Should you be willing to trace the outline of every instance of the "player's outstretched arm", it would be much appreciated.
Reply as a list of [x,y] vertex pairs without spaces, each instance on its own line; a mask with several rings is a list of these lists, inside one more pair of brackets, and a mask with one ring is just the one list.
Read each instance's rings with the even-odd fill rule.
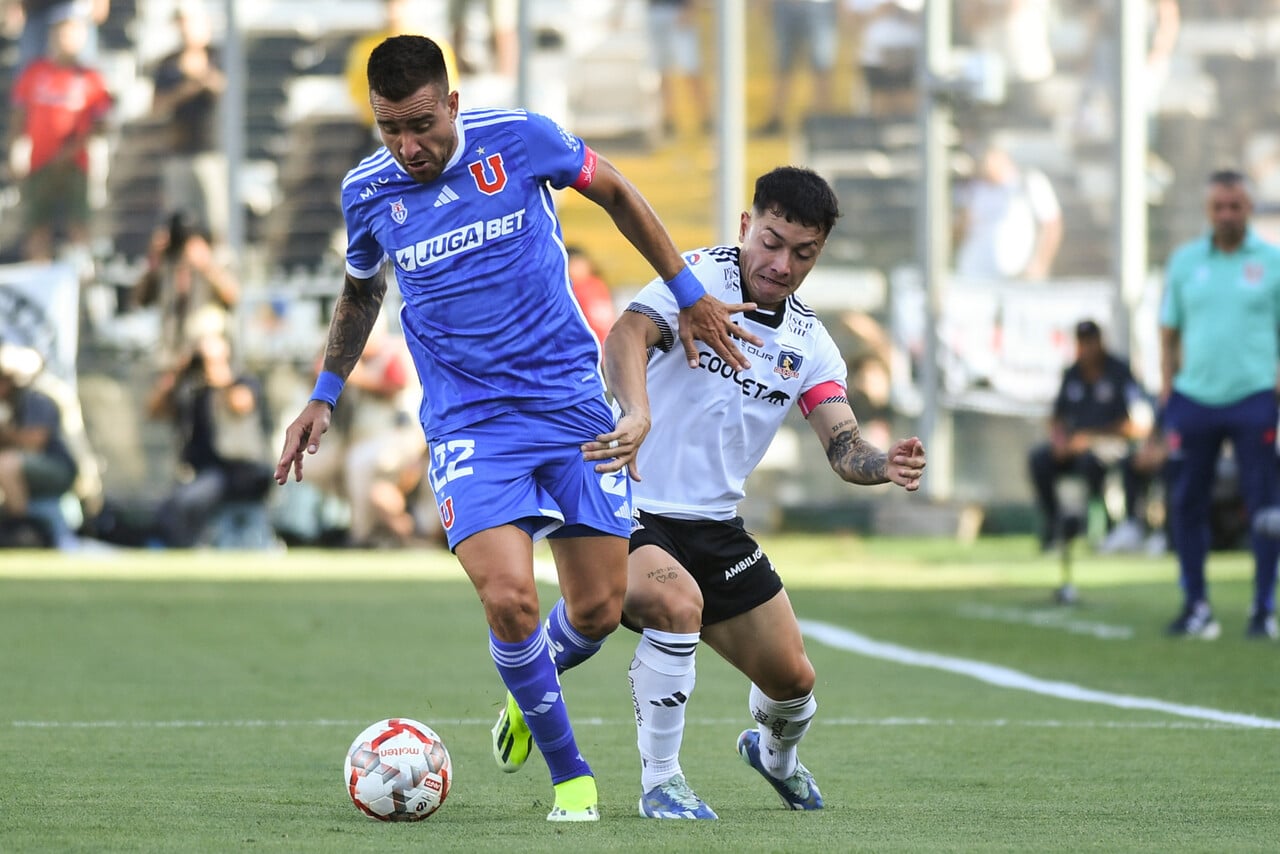
[[846,400],[834,400],[814,407],[808,418],[811,427],[822,442],[832,469],[846,482],[867,485],[891,482],[909,491],[918,491],[926,462],[923,445],[917,437],[899,440],[886,453],[862,439],[857,419]]
[[694,339],[703,341],[728,363],[740,370],[750,365],[733,342],[734,337],[761,346],[761,339],[731,321],[732,314],[756,308],[754,303],[727,304],[708,294],[688,268],[658,216],[640,192],[605,158],[599,156],[591,182],[579,191],[606,210],[619,230],[671,288],[680,306],[679,334],[689,366],[697,367],[697,352]]
[[650,428],[651,422],[647,386],[647,351],[661,342],[661,331],[649,317],[634,311],[624,311],[604,340],[604,368],[609,388],[621,413],[614,431],[597,436],[596,441],[583,445],[584,460],[605,460],[595,468],[600,472],[616,471],[627,465],[630,477],[637,481],[642,479],[635,460],[639,449]]
[[323,435],[329,427],[332,412],[343,385],[358,361],[379,313],[386,290],[385,274],[380,272],[371,279],[361,280],[346,274],[343,290],[336,301],[329,330],[322,370],[311,398],[300,414],[287,428],[282,452],[274,475],[278,484],[286,484],[292,471],[297,482],[303,479],[303,455],[317,453]]

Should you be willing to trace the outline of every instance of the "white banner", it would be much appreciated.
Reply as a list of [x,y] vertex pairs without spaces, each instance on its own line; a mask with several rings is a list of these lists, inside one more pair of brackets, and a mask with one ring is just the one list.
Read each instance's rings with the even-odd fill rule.
[[37,351],[45,361],[45,368],[74,387],[78,344],[79,283],[75,268],[65,264],[26,263],[0,266],[0,341],[29,347]]

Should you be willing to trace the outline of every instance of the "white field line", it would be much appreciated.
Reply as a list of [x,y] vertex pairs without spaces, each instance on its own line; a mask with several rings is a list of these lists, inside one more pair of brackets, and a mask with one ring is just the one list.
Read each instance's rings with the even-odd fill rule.
[[[820,717],[821,726],[858,727],[1023,728],[1040,729],[1162,729],[1213,730],[1237,729],[1233,725],[1207,721],[1073,721],[1051,720],[905,718],[834,718]],[[95,721],[10,721],[9,726],[14,729],[43,730],[131,729],[135,730],[336,728],[359,729],[368,725],[369,721],[330,719],[300,720],[246,720],[221,721],[190,720],[146,721],[105,720]],[[492,727],[492,718],[433,719],[430,726],[442,732],[450,727]],[[633,726],[631,718],[606,719],[595,717],[574,719],[574,727]],[[744,718],[692,718],[687,721],[688,726],[730,726],[743,724]]]
[[[973,720],[922,718],[822,718],[823,725],[852,726],[897,726],[998,727],[1209,729],[1242,727],[1280,730],[1280,720],[1091,689],[1069,683],[1040,679],[1003,666],[922,651],[871,639],[842,627],[811,620],[800,620],[801,629],[809,638],[844,651],[906,665],[931,668],[965,676],[993,685],[1076,702],[1089,702],[1117,708],[1154,711],[1194,720],[1200,723],[1178,722],[1065,721],[1022,721],[1005,719]],[[191,720],[159,721],[10,721],[11,728],[42,729],[142,728],[149,729],[332,727],[364,727],[368,721],[318,719],[309,721],[267,720],[209,721]],[[575,726],[631,725],[630,719],[575,718]],[[491,718],[438,720],[440,726],[492,726]],[[725,725],[740,722],[740,718],[718,719],[689,718],[688,725]]]
[[1168,702],[1155,699],[1094,690],[1070,683],[1040,679],[1003,666],[916,650],[894,644],[874,640],[844,628],[812,620],[800,620],[802,632],[808,637],[832,647],[857,654],[906,665],[932,668],[973,678],[993,685],[1071,701],[1096,703],[1117,708],[1146,710],[1239,727],[1280,729],[1280,720]]
[[1088,635],[1104,640],[1129,640],[1135,635],[1133,627],[1079,619],[1061,608],[1040,608],[1032,609],[1013,607],[1001,607],[976,603],[963,603],[957,609],[957,614],[962,617],[972,619],[1029,625],[1033,627],[1060,630],[1075,634]]

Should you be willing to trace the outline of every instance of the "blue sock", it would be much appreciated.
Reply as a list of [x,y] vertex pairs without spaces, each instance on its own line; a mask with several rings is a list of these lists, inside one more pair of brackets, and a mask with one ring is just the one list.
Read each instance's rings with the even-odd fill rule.
[[1273,613],[1275,609],[1275,594],[1277,582],[1277,573],[1274,562],[1269,570],[1261,569],[1255,571],[1255,594],[1254,609],[1260,613]]
[[594,641],[585,637],[572,626],[565,612],[565,602],[561,597],[553,607],[545,622],[545,629],[548,640],[551,644],[552,656],[558,672],[562,673],[576,666],[594,655],[603,646],[604,638]]
[[490,652],[502,680],[524,715],[534,741],[547,763],[554,784],[576,777],[591,774],[591,770],[579,752],[563,698],[556,668],[548,652],[547,638],[540,625],[529,638],[517,643],[508,643],[498,640],[490,631]]

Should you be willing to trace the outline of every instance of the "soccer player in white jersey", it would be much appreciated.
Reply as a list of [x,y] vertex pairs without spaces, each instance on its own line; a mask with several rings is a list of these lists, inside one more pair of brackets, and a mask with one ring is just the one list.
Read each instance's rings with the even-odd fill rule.
[[[548,648],[582,661],[618,626],[626,580],[631,509],[629,483],[619,464],[604,472],[584,457],[584,445],[602,442],[609,455],[631,453],[648,426],[644,418],[615,419],[605,399],[599,348],[572,294],[563,241],[551,190],[570,186],[603,208],[681,301],[688,361],[696,365],[694,338],[709,342],[726,360],[747,364],[729,336],[758,341],[729,318],[751,305],[725,305],[705,293],[645,199],[609,162],[547,117],[521,111],[475,110],[460,113],[439,46],[424,37],[398,35],[374,49],[367,65],[371,103],[383,147],[348,173],[341,191],[348,238],[344,287],[334,307],[321,374],[308,404],[288,428],[275,479],[302,478],[304,454],[316,452],[346,378],[359,358],[386,292],[385,264],[392,263],[403,299],[402,324],[424,391],[420,415],[432,458],[430,477],[448,540],[482,601],[490,632],[489,649],[509,695],[495,731],[495,754],[508,762],[522,762],[535,742],[547,762],[555,788],[554,821],[595,821],[598,792],[592,771],[578,750]],[[549,535],[563,594],[543,628],[532,567],[533,541]]]
[[639,293],[606,338],[606,374],[623,418],[652,419],[652,429],[638,451],[612,463],[631,465],[636,520],[631,537],[628,587],[624,604],[624,624],[643,632],[629,670],[642,764],[640,814],[659,819],[711,819],[717,816],[687,785],[679,761],[686,706],[695,684],[694,653],[700,638],[750,679],[749,711],[756,724],[739,735],[737,750],[792,809],[820,809],[824,803],[812,775],[797,758],[797,747],[816,712],[814,668],[807,658],[797,620],[777,572],[736,513],[746,479],[764,455],[790,406],[798,405],[822,445],[834,473],[851,484],[891,483],[917,491],[926,460],[919,438],[900,439],[886,453],[865,441],[846,397],[846,365],[822,323],[795,294],[819,256],[839,212],[837,199],[825,179],[806,169],[783,166],[757,179],[751,210],[741,215],[740,248],[720,246],[684,255],[708,292],[735,302],[755,302],[740,322],[763,342],[746,348],[753,366],[739,371],[705,347],[699,354],[699,371],[687,371],[676,350],[677,305],[657,281]]

